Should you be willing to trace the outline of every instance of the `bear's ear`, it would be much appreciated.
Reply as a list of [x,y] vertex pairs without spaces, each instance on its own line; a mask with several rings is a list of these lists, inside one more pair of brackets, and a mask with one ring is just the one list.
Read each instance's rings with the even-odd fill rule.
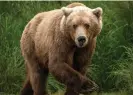
[[94,15],[96,15],[97,18],[100,18],[101,17],[103,12],[102,8],[99,7],[92,10],[92,11]]
[[73,11],[72,8],[62,7],[61,9],[63,12],[65,16],[67,16]]

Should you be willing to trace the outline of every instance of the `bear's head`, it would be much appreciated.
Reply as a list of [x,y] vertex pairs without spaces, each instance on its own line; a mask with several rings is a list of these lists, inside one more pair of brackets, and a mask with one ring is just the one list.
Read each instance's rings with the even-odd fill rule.
[[61,21],[61,28],[66,29],[64,30],[68,30],[63,32],[68,32],[68,33],[71,38],[75,43],[77,47],[81,48],[86,46],[89,42],[90,40],[91,42],[91,39],[95,38],[100,32],[102,28],[102,8],[99,7],[94,9],[91,9],[85,6],[77,6],[72,8],[64,7],[60,10],[62,10],[64,15]]

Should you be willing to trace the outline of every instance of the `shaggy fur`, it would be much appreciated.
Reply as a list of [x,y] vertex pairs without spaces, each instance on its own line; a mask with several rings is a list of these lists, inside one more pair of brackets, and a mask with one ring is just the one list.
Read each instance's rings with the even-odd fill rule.
[[[100,33],[102,24],[101,17],[102,12],[101,8],[95,9],[91,9],[80,3],[73,3],[64,8],[60,9],[44,12],[38,14],[28,23],[23,32],[21,39],[21,49],[25,62],[27,74],[26,80],[24,84],[23,88],[21,92],[21,95],[48,95],[47,91],[46,90],[46,84],[49,71],[58,81],[59,81],[67,86],[67,89],[65,95],[79,95],[79,93],[88,93],[97,89],[97,85],[92,81],[85,76],[87,67],[91,60],[91,58],[95,49],[96,43],[96,36]],[[80,33],[76,34],[76,31],[80,31],[76,29],[73,29],[73,24],[72,20],[75,19],[75,23],[79,25],[82,29],[87,40],[88,40],[85,45],[81,48],[78,47],[75,42],[75,39],[77,39],[75,35],[81,36],[80,35]],[[86,22],[90,24],[90,26],[89,27],[83,26]],[[82,8],[78,8],[82,6],[84,7]],[[88,9],[85,12],[84,9]]]

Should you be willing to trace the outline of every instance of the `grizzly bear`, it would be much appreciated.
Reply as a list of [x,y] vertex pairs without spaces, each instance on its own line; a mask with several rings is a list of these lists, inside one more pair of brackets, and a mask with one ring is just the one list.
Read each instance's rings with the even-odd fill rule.
[[48,95],[46,88],[48,73],[50,73],[60,82],[66,85],[66,90],[65,95],[79,95],[80,93],[84,94],[89,93],[98,89],[98,87],[95,82],[86,77],[86,71],[89,64],[90,64],[91,58],[95,49],[96,45],[96,39],[102,28],[102,8],[99,7],[94,9],[89,8],[83,4],[81,3],[73,3],[65,7],[63,7],[60,9],[44,12],[37,14],[26,26],[23,32],[20,43],[21,43],[21,49],[23,57],[24,57],[27,74],[25,82],[23,88],[21,92],[21,95]]

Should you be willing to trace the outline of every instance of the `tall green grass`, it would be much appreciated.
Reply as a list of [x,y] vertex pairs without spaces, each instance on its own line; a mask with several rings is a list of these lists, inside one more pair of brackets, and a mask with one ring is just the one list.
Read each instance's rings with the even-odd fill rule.
[[[122,90],[126,92],[130,95],[132,95],[133,91],[133,2],[91,2],[85,1],[83,3],[92,8],[98,7],[102,7],[104,12],[103,17],[103,29],[97,40],[97,45],[95,53],[92,60],[92,65],[88,68],[88,72],[87,75],[97,82],[99,84],[101,91],[107,92],[111,92],[113,91],[117,92]],[[24,82],[25,74],[24,61],[21,55],[20,48],[19,43],[20,45],[20,38],[23,30],[28,21],[36,14],[43,11],[46,11],[58,8],[65,6],[72,2],[65,2],[61,1],[53,2],[35,2],[31,1],[29,2],[0,2],[0,92],[7,93],[7,95],[16,94],[18,94],[22,86],[23,80]],[[49,77],[48,84],[48,90],[52,93],[53,93],[59,90],[64,90],[64,86],[58,82],[50,75]],[[109,94],[112,95],[120,95],[118,94]],[[108,95],[106,93],[102,95]],[[124,94],[119,94],[122,95]]]

